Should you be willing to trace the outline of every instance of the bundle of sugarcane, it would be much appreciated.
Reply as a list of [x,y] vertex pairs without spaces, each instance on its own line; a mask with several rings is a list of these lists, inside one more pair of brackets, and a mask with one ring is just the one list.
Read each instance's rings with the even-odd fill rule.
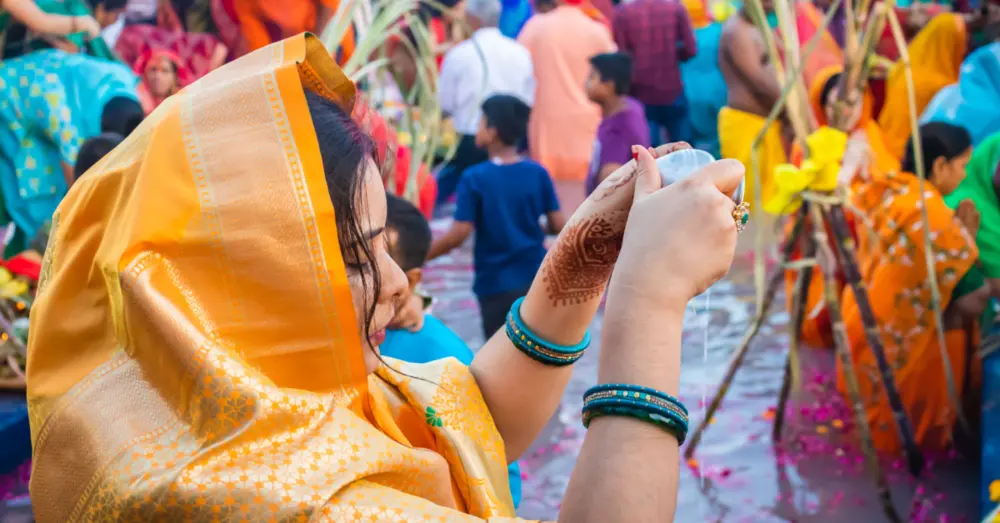
[[0,267],[0,389],[23,389],[25,385],[24,367],[26,360],[26,347],[28,331],[28,317],[34,296],[34,283],[29,278],[13,274],[5,268]]
[[[755,276],[757,284],[757,314],[740,348],[735,352],[720,388],[710,404],[706,415],[692,435],[685,455],[691,456],[735,375],[776,294],[783,270],[799,270],[791,298],[793,326],[785,375],[775,420],[774,437],[779,439],[787,398],[797,388],[798,338],[804,310],[804,293],[812,271],[819,267],[824,277],[824,300],[830,314],[838,358],[842,362],[851,405],[854,410],[867,466],[874,477],[885,514],[890,521],[901,521],[892,501],[874,449],[840,312],[839,298],[834,278],[837,273],[844,274],[847,285],[852,289],[864,324],[868,344],[874,355],[885,394],[897,424],[911,474],[920,475],[924,459],[915,441],[914,432],[896,388],[893,374],[856,260],[852,235],[846,220],[845,209],[851,209],[847,187],[840,186],[832,190],[818,191],[807,188],[797,195],[797,204],[802,203],[790,235],[787,239],[778,272],[765,283],[763,230],[758,231]],[[862,0],[856,12],[853,2],[845,3],[847,40],[844,71],[839,80],[838,97],[830,127],[845,133],[853,106],[860,103],[874,63],[879,59],[873,49],[888,22],[906,71],[913,127],[911,139],[920,144],[909,61],[902,32],[891,1],[870,7],[870,0]],[[767,119],[769,126],[783,110],[794,129],[797,143],[807,160],[812,153],[807,135],[815,130],[815,121],[810,117],[800,72],[803,59],[798,53],[798,41],[787,0],[776,0],[775,7],[784,44],[785,64],[793,73],[786,76],[759,0],[747,3],[747,12],[762,33],[769,56],[784,87],[781,96]],[[925,255],[928,265],[928,283],[932,290],[940,347],[945,350],[941,318],[941,302],[936,281],[931,243],[927,237]],[[943,369],[948,385],[948,393],[963,425],[954,379],[946,354]],[[761,177],[757,152],[767,128],[756,137],[751,156],[751,173],[759,187]],[[840,167],[839,180],[850,180],[866,167],[863,162],[845,162]],[[919,146],[916,153],[917,175],[923,184],[926,178]],[[798,250],[807,258],[794,262],[787,261],[798,241]],[[820,31],[824,31],[840,1],[830,7]],[[929,235],[925,201],[922,206],[924,234]],[[813,50],[815,42],[810,42],[805,49],[806,56]],[[834,243],[827,238],[827,224],[833,232]],[[755,205],[762,205],[759,192]]]
[[[374,90],[381,80],[390,74],[388,53],[389,45],[403,45],[416,63],[415,83],[403,92],[403,103],[395,108],[387,108],[385,112],[397,111],[398,117],[389,118],[396,130],[400,141],[412,149],[409,172],[418,173],[421,167],[431,165],[437,157],[451,158],[458,143],[453,130],[443,116],[437,96],[437,70],[435,60],[436,47],[428,24],[418,13],[423,4],[447,12],[447,7],[432,0],[396,0],[380,3],[377,10],[370,0],[344,0],[320,36],[325,45],[333,51],[353,22],[357,36],[355,51],[343,67],[344,72],[359,85]],[[416,202],[418,190],[418,176],[409,176],[403,196],[411,202]],[[388,186],[395,187],[395,180],[388,180]],[[404,37],[404,31],[413,37]],[[403,84],[396,78],[397,85]]]

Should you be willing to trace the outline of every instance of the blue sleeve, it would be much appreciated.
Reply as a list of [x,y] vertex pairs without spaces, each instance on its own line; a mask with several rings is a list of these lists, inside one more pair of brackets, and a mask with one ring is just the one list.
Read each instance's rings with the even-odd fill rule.
[[456,200],[456,210],[454,216],[455,221],[468,222],[475,222],[480,207],[479,194],[475,191],[472,180],[475,171],[467,169],[463,174],[458,184]]
[[551,177],[545,168],[539,165],[540,176],[541,180],[541,194],[544,214],[560,210],[560,204]]

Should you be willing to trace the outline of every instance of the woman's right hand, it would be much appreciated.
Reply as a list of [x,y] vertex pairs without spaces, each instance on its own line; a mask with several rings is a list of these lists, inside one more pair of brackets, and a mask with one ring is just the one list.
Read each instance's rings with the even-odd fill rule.
[[613,293],[618,303],[671,309],[683,311],[690,299],[703,292],[727,273],[734,257],[737,235],[736,223],[732,215],[735,205],[730,196],[737,188],[745,173],[744,165],[734,160],[719,160],[688,178],[664,188],[655,161],[647,150],[637,146],[633,152],[638,154],[638,170],[633,205],[629,215],[621,252],[612,281]]
[[85,32],[90,39],[97,38],[100,34],[102,29],[99,23],[93,17],[86,15],[82,16],[76,16],[73,24],[77,32]]

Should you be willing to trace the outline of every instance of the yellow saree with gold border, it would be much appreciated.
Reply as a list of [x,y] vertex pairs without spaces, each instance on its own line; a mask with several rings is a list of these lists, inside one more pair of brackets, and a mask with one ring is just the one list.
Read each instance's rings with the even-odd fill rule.
[[501,521],[513,516],[503,443],[470,372],[454,359],[416,366],[390,360],[404,374],[385,368],[367,375],[319,149],[304,95],[306,88],[339,104],[349,115],[356,91],[315,37],[301,35],[256,51],[210,74],[162,104],[138,130],[77,182],[56,212],[37,300],[32,314],[27,376],[34,453],[31,492],[38,522],[113,521]]

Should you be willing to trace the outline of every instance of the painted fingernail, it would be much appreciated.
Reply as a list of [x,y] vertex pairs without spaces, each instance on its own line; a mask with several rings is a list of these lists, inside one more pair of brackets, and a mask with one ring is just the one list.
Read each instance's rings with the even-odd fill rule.
[[633,160],[637,161],[638,159],[638,153],[635,151],[633,151]]

